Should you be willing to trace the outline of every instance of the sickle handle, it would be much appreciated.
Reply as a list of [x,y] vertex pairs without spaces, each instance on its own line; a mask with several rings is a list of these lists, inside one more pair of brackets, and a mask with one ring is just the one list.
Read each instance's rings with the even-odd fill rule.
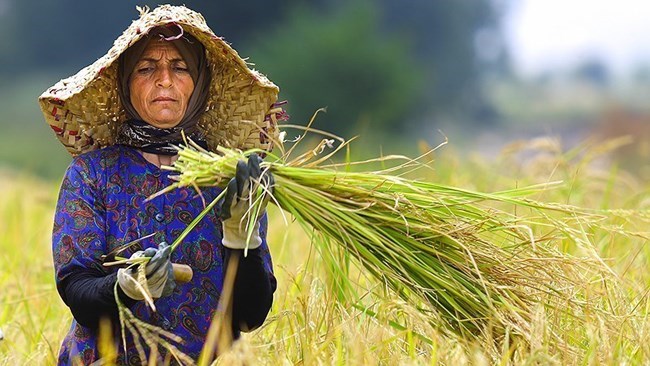
[[188,265],[184,264],[172,263],[173,272],[174,278],[178,283],[186,283],[191,280],[193,276],[193,272],[192,268]]

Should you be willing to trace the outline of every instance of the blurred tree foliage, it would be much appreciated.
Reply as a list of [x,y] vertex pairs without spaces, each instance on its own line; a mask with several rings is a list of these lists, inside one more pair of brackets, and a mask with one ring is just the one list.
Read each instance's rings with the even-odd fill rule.
[[483,83],[488,76],[508,72],[508,57],[500,27],[500,17],[506,6],[506,2],[494,0],[404,0],[400,1],[380,0],[383,16],[382,22],[384,31],[400,35],[411,42],[411,54],[420,62],[426,65],[421,71],[421,77],[427,83],[424,91],[430,108],[426,111],[435,115],[460,115],[479,121],[490,120],[492,111],[483,94]]
[[[215,2],[186,0],[169,2],[183,4],[202,13],[214,30],[229,41],[281,87],[281,97],[290,100],[289,109],[296,123],[305,123],[317,108],[327,106],[329,112],[318,119],[319,126],[347,136],[361,120],[388,132],[402,131],[419,123],[431,123],[439,116],[487,117],[490,109],[483,96],[482,83],[488,74],[505,64],[499,27],[499,3],[494,0],[384,0],[351,2],[342,0],[294,0],[278,1],[260,0]],[[103,55],[115,39],[137,16],[133,2],[122,0],[95,2],[76,0],[0,0],[0,80],[14,80],[36,70],[65,77]],[[139,5],[157,6],[155,1],[138,1]],[[7,88],[12,83],[3,83],[0,88]]]
[[[99,58],[111,47],[113,42],[132,21],[138,17],[135,5],[156,7],[161,1],[144,0],[135,2],[124,0],[102,1],[64,0],[46,0],[42,1],[28,0],[0,0],[0,45],[0,64],[5,66],[0,71],[0,76],[8,76],[20,72],[28,72],[36,69],[60,72],[62,68],[75,71]],[[194,0],[167,2],[176,5],[184,5],[203,14],[213,30],[231,42],[240,43],[251,36],[282,20],[276,1],[239,1],[218,2]],[[282,7],[289,7],[293,1],[284,1]]]
[[281,87],[282,97],[289,100],[288,110],[296,124],[305,124],[319,107],[327,107],[327,113],[319,116],[314,127],[337,133],[349,133],[359,121],[368,120],[374,126],[387,132],[399,131],[406,113],[417,105],[417,100],[422,90],[422,84],[419,78],[421,67],[411,55],[407,44],[392,36],[383,36],[378,32],[379,20],[376,10],[367,3],[352,2],[327,14],[300,7],[291,11],[287,21],[270,33],[257,37],[247,48],[252,58],[269,77]]

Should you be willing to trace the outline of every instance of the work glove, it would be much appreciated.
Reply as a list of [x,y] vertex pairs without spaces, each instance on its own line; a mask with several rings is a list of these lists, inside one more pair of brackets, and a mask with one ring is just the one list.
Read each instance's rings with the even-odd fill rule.
[[[259,219],[264,212],[273,188],[274,180],[271,172],[266,168],[263,172],[260,166],[262,159],[254,153],[249,156],[247,164],[240,160],[237,164],[235,177],[229,181],[219,215],[222,220],[223,234],[222,245],[232,249],[245,249],[247,243],[246,218],[244,218],[251,204],[251,200],[255,200],[257,195],[251,194],[257,191],[257,188],[261,185],[265,191],[257,216],[253,218],[255,222],[251,237],[248,245],[248,249],[255,249],[261,245],[262,240],[259,234]],[[251,211],[248,215],[255,214]]]
[[[152,298],[157,298],[170,295],[176,287],[176,283],[173,274],[173,269],[170,257],[172,248],[167,243],[163,242],[156,248],[148,248],[143,251],[136,251],[129,259],[144,257],[151,257],[145,268],[146,285]],[[135,300],[143,300],[145,297],[141,287],[138,283],[138,265],[134,265],[127,268],[122,268],[118,270],[117,277],[118,284],[126,295]]]

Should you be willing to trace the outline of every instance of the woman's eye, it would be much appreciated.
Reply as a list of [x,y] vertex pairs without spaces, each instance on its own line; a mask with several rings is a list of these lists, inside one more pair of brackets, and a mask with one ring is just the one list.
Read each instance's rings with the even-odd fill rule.
[[138,68],[137,71],[138,73],[143,74],[149,73],[153,71],[153,67],[140,67],[142,68]]
[[175,69],[178,72],[188,72],[188,68],[180,66],[176,66]]

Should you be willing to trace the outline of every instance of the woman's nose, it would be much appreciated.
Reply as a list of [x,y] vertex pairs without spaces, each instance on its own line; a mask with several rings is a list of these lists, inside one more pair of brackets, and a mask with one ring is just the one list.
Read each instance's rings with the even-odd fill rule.
[[172,84],[171,71],[169,68],[163,67],[157,71],[156,85],[160,87],[167,88],[171,86]]

